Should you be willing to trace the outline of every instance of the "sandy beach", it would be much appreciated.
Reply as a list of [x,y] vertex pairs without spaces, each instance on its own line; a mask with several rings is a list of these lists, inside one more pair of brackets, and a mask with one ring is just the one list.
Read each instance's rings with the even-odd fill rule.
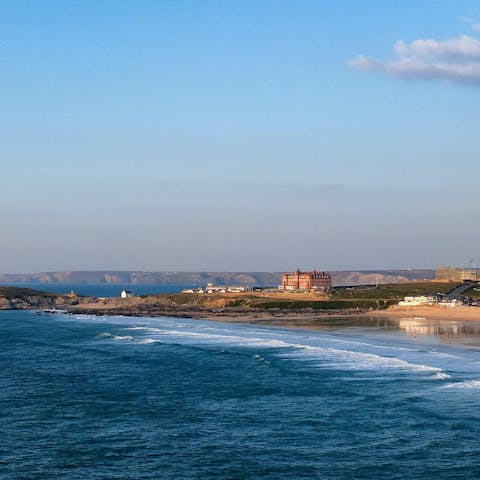
[[365,326],[371,323],[373,325],[383,320],[408,319],[406,320],[443,322],[454,321],[480,321],[480,308],[472,307],[442,307],[438,306],[422,307],[403,307],[393,306],[384,310],[324,310],[302,309],[297,310],[279,309],[274,310],[243,308],[221,308],[215,309],[192,307],[184,308],[152,308],[151,304],[148,308],[141,309],[133,308],[102,308],[98,305],[83,306],[83,308],[76,307],[69,309],[70,313],[80,313],[98,315],[116,315],[141,317],[166,317],[189,318],[229,323],[238,323],[264,325],[292,328],[322,329],[331,327],[352,318],[361,319]]
[[464,306],[456,307],[430,306],[418,307],[393,306],[385,310],[377,311],[372,311],[367,314],[362,314],[372,317],[386,317],[399,318],[410,317],[441,320],[449,320],[476,321],[480,321],[480,308]]

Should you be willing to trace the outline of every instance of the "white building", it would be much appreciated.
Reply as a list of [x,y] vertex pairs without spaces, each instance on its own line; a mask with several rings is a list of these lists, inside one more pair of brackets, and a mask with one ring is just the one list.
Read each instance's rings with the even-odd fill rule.
[[123,289],[120,295],[121,298],[129,298],[134,296],[134,294],[133,290],[127,290]]
[[418,296],[405,296],[403,301],[399,301],[399,306],[415,306],[430,305],[438,303],[438,298],[435,296],[416,295]]

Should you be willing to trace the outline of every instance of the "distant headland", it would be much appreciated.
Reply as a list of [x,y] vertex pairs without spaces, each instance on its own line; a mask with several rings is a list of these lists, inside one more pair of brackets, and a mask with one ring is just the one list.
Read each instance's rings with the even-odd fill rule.
[[[190,285],[201,286],[208,283],[219,284],[258,286],[276,286],[281,284],[283,274],[279,272],[240,272],[174,271],[111,271],[62,271],[25,274],[0,274],[0,284],[66,284],[70,285],[81,284],[121,284],[144,285],[152,284],[165,285]],[[400,283],[412,280],[426,280],[434,278],[435,270],[427,270],[413,269],[411,270],[382,270],[330,271],[333,285],[360,285],[382,283]]]
[[[435,291],[439,295],[465,288],[472,289],[468,295],[478,295],[474,288],[475,282],[459,284],[455,281],[419,280],[402,283],[370,285],[347,287],[336,287],[323,291],[292,291],[276,288],[257,288],[240,292],[218,292],[200,294],[195,292],[109,298],[101,298],[78,296],[74,292],[64,295],[55,294],[18,287],[0,287],[0,310],[35,309],[97,315],[119,315],[139,317],[178,317],[289,326],[314,326],[328,318],[350,315],[370,315],[390,312],[393,308],[402,315],[414,314],[416,310],[394,307],[407,295],[428,295]],[[447,310],[439,304],[436,308],[431,308],[426,310],[448,317],[460,312],[461,307]],[[477,318],[480,313],[480,309],[467,307],[466,318]],[[421,306],[423,312],[425,307]]]

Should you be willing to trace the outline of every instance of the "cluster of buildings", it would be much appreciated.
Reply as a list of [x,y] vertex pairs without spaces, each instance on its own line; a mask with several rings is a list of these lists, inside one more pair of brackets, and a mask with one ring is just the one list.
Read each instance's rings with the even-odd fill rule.
[[480,269],[469,268],[449,267],[441,267],[436,270],[435,278],[438,280],[463,282],[464,281],[473,281],[477,282],[480,281]]
[[432,294],[430,295],[404,296],[404,300],[399,302],[399,306],[408,306],[412,307],[423,306],[432,306],[434,305],[444,307],[473,306],[478,306],[477,300],[462,297],[460,298],[452,298],[447,295],[439,294]]
[[332,287],[332,279],[330,274],[322,271],[313,270],[312,272],[303,272],[298,269],[292,273],[284,273],[282,276],[282,284],[278,288],[285,290],[306,290],[329,291]]
[[[303,291],[324,292],[332,290],[332,277],[328,272],[314,270],[309,272],[298,269],[291,273],[286,273],[282,274],[282,282],[278,289],[286,291]],[[217,286],[212,283],[208,283],[205,287],[183,289],[181,293],[190,294],[203,294],[226,293],[239,293],[251,291],[253,287],[247,286]],[[134,297],[134,290],[125,289],[121,291],[120,297],[124,299]]]
[[405,296],[403,300],[399,302],[399,306],[423,306],[440,305],[445,306],[454,307],[461,304],[460,300],[455,299],[451,299],[447,296],[444,296],[440,294],[432,294],[430,295],[419,295]]
[[[310,272],[305,272],[298,269],[291,273],[286,273],[282,274],[282,282],[278,289],[286,291],[306,291],[321,292],[330,291],[332,287],[332,277],[328,272],[314,270]],[[229,292],[234,293],[239,293],[253,290],[248,286],[218,286],[210,283],[205,287],[184,289],[181,293],[187,293],[191,294],[196,293],[202,294],[225,293]]]
[[186,289],[182,290],[182,293],[186,293],[191,294],[195,293],[200,294],[227,293],[227,292],[234,293],[239,293],[249,291],[251,290],[251,287],[245,286],[216,286],[212,283],[208,283],[206,287],[202,287],[195,289]]

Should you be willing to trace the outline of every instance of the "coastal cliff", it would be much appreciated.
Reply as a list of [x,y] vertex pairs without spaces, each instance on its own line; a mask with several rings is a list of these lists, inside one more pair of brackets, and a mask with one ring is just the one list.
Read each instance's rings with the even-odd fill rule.
[[[8,287],[0,287],[0,310],[16,310],[39,309],[63,309],[79,304],[80,298],[73,295],[61,295],[24,288]],[[82,302],[94,301],[89,297],[81,297]]]
[[303,314],[315,312],[374,310],[381,310],[395,304],[407,294],[427,294],[433,291],[445,293],[457,286],[455,282],[434,282],[422,281],[396,284],[372,286],[367,285],[347,288],[336,287],[330,292],[319,293],[307,292],[292,292],[274,289],[236,293],[217,293],[213,294],[183,293],[139,296],[127,298],[100,298],[71,295],[60,295],[22,288],[10,287],[0,287],[0,309],[58,308],[77,313],[140,316],[168,316],[206,318],[215,315],[219,316],[266,312],[270,313],[297,312]]
[[[211,283],[221,285],[270,286],[280,285],[282,274],[277,272],[177,272],[113,271],[59,271],[28,274],[0,274],[0,284],[101,284],[166,285],[184,285],[201,286]],[[434,277],[434,270],[367,270],[363,271],[331,271],[333,285],[360,285],[380,283],[400,283],[422,279],[430,279]]]

